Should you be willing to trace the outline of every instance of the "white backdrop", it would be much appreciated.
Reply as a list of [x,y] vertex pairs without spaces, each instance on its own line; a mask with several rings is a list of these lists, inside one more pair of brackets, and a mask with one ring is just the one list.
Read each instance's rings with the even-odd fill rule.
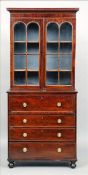
[[[22,175],[22,171],[26,173],[27,174],[31,173],[31,175],[40,174],[46,174],[50,173],[51,175],[59,173],[65,174],[77,174],[88,175],[88,2],[86,1],[61,1],[37,1],[5,1],[4,0],[0,2],[1,4],[0,8],[1,15],[0,13],[1,18],[0,27],[0,34],[1,38],[0,49],[1,58],[0,63],[0,86],[1,96],[0,100],[1,103],[0,108],[1,106],[0,117],[0,127],[1,133],[0,131],[1,137],[0,141],[1,151],[1,171],[2,175],[18,174],[19,172]],[[10,17],[9,12],[5,9],[9,7],[18,7],[41,8],[50,8],[54,7],[58,8],[62,7],[76,7],[80,8],[79,12],[77,12],[77,37],[76,58],[76,88],[78,91],[77,114],[78,127],[77,131],[78,149],[78,165],[76,169],[72,170],[68,168],[56,167],[58,168],[44,168],[36,167],[34,168],[30,167],[22,168],[24,167],[15,168],[11,171],[7,166],[7,135],[8,131],[7,126],[8,128],[7,121],[8,118],[7,113],[7,95],[6,93],[10,87]]]

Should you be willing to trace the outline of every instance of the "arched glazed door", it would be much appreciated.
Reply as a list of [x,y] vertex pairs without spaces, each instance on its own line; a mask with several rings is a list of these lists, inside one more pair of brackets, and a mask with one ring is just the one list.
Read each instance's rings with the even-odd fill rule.
[[55,22],[49,22],[46,26],[46,54],[45,59],[46,57],[46,77],[45,82],[46,86],[63,86],[67,86],[71,85],[71,81],[72,63],[72,25],[70,23],[66,22],[61,23]]
[[39,77],[40,71],[39,73],[40,59],[40,24],[39,26],[38,22],[32,21],[34,22],[25,23],[21,22],[17,22],[14,26],[14,85],[20,86],[24,85],[29,86],[34,86],[32,85],[39,86],[40,81]]

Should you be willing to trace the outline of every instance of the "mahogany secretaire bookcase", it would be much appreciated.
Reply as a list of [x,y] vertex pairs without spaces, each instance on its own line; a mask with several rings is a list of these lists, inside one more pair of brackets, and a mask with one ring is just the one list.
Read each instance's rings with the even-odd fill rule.
[[72,8],[40,9],[8,8],[11,17],[10,24],[10,50],[11,54],[10,59],[10,89],[8,92],[8,155],[9,167],[13,167],[17,164],[22,163],[37,164],[52,165],[67,162],[72,168],[76,168],[76,163],[75,163],[77,159],[76,154],[76,99],[77,93],[75,90],[75,59],[76,37],[76,12],[79,10],[76,8]]

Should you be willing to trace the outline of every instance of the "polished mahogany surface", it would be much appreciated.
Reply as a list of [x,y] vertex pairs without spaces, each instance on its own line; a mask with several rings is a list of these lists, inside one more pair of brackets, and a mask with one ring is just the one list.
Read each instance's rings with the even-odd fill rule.
[[70,167],[75,166],[76,158],[76,125],[77,98],[77,92],[75,89],[75,59],[76,37],[76,13],[78,10],[78,8],[38,8],[34,9],[28,8],[10,8],[6,9],[10,12],[10,89],[8,92],[8,153],[9,167],[13,167],[18,161],[47,161],[66,161],[70,162]]

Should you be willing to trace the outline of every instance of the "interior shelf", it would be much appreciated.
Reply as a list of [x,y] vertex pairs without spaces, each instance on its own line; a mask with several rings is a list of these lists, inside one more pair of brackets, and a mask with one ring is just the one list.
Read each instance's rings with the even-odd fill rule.
[[35,69],[27,69],[27,71],[32,72],[39,72],[39,70]]
[[39,43],[39,41],[28,41],[26,42],[31,44],[32,43]]
[[61,41],[60,39],[60,43],[72,43],[72,41]]
[[22,43],[26,43],[26,41],[14,41],[14,43],[20,43],[18,44]]
[[14,69],[15,72],[22,72],[26,71],[26,69]]
[[58,72],[58,69],[52,69],[48,70],[47,68],[47,72]]
[[65,70],[67,69],[63,70],[60,69],[59,72],[71,72],[71,70]]
[[58,45],[58,41],[47,41],[47,43],[52,43],[50,44],[54,43],[57,43]]

